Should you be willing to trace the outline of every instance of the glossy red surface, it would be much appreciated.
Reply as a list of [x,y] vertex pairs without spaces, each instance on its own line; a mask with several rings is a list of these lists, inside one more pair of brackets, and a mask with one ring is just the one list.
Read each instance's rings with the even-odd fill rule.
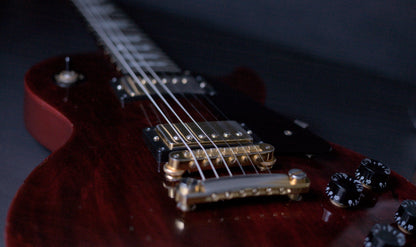
[[[174,201],[168,198],[166,190],[162,184],[163,176],[142,138],[142,129],[149,125],[146,115],[153,124],[158,120],[149,101],[139,101],[128,104],[123,110],[108,83],[115,72],[101,55],[80,55],[72,57],[74,69],[86,75],[86,82],[67,89],[57,87],[52,80],[53,74],[63,69],[62,58],[55,58],[36,65],[27,73],[25,80],[27,90],[26,123],[32,134],[44,145],[55,151],[33,171],[19,190],[9,210],[6,229],[6,244],[10,246],[210,246],[360,246],[372,226],[377,223],[393,223],[393,214],[403,199],[416,199],[416,187],[393,171],[388,191],[378,194],[367,193],[364,203],[357,209],[343,209],[333,206],[324,195],[324,190],[330,176],[336,172],[345,172],[352,175],[363,156],[335,144],[331,153],[312,158],[279,156],[274,172],[285,173],[292,168],[302,168],[311,179],[311,191],[303,196],[303,201],[291,201],[285,197],[255,198],[201,205],[194,212],[182,213],[176,209]],[[208,111],[201,111],[206,119],[214,119]],[[409,246],[416,244],[415,238],[407,236]],[[273,116],[256,116],[265,121]],[[70,128],[73,134],[68,138]]]

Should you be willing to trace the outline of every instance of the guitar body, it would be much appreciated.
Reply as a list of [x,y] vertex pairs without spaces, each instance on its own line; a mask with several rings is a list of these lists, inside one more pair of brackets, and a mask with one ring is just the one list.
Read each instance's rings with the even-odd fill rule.
[[[295,155],[277,156],[278,161],[272,172],[285,173],[292,168],[300,168],[306,172],[311,181],[310,191],[299,201],[292,201],[282,196],[251,198],[199,205],[195,211],[184,213],[177,209],[175,201],[168,196],[163,184],[163,173],[148,148],[142,136],[142,130],[151,124],[156,125],[158,120],[149,100],[140,100],[125,104],[123,109],[108,81],[119,72],[100,54],[72,56],[74,69],[85,75],[85,81],[66,89],[55,84],[52,76],[63,69],[63,58],[54,58],[36,65],[25,75],[25,119],[27,128],[38,141],[52,151],[51,155],[31,173],[16,195],[8,213],[6,233],[7,246],[327,246],[360,246],[373,225],[377,223],[393,224],[393,216],[403,199],[416,199],[416,187],[392,171],[389,187],[384,193],[367,195],[363,204],[356,209],[342,209],[331,204],[325,194],[325,188],[331,175],[337,172],[344,172],[353,175],[363,156],[333,143],[331,152],[310,158]],[[234,119],[241,122],[258,122],[260,127],[278,116],[252,101],[241,96],[241,104],[251,103],[252,109],[234,109],[238,111],[247,110],[250,114],[238,113],[248,119]],[[272,144],[278,138],[276,133],[270,133],[263,139]],[[415,238],[407,235],[408,246],[416,244]],[[201,111],[208,121],[213,117],[206,111]],[[221,91],[217,91],[218,97],[227,97]],[[235,75],[226,78],[233,79],[242,77]]]

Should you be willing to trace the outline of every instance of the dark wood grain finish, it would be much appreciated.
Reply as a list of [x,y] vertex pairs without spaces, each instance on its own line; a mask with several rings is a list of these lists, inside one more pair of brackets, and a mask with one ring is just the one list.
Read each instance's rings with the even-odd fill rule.
[[[163,174],[159,173],[159,168],[143,141],[141,130],[149,125],[142,109],[149,113],[153,111],[149,102],[144,100],[128,104],[122,110],[108,83],[110,79],[116,73],[101,55],[72,56],[74,68],[86,76],[86,81],[69,89],[59,88],[53,83],[52,76],[63,68],[61,57],[52,59],[34,66],[25,77],[28,102],[27,111],[39,112],[38,116],[26,111],[26,123],[35,138],[54,152],[30,174],[16,195],[8,214],[6,233],[7,246],[236,246],[360,246],[374,223],[393,223],[393,214],[403,199],[416,199],[416,188],[404,178],[393,172],[389,189],[380,195],[368,193],[364,204],[358,209],[339,209],[327,201],[324,190],[330,176],[336,172],[345,172],[352,175],[363,156],[334,144],[332,153],[310,159],[299,157],[279,156],[275,172],[286,172],[292,168],[301,168],[310,176],[312,184],[310,192],[299,202],[290,201],[285,197],[246,199],[198,206],[196,211],[185,213],[178,211],[173,200],[169,199],[162,183]],[[416,244],[415,238],[407,236],[408,246]],[[255,116],[265,122],[274,116]],[[204,117],[208,119],[214,118],[209,112],[203,111]],[[149,120],[155,124],[157,118],[150,113]],[[52,135],[63,132],[67,133],[57,138]],[[48,114],[52,121],[44,121]],[[73,132],[69,137],[68,128]]]

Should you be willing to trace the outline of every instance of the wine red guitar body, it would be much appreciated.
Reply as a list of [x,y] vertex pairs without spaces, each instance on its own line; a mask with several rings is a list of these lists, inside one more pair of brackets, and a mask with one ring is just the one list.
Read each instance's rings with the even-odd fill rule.
[[[372,226],[377,223],[394,224],[393,216],[403,199],[416,199],[416,187],[396,173],[392,171],[388,189],[382,193],[369,193],[359,208],[349,209],[339,208],[330,203],[324,192],[332,173],[343,172],[353,175],[363,156],[333,143],[331,152],[310,158],[292,155],[277,155],[278,161],[272,172],[285,173],[292,168],[300,168],[306,172],[311,181],[310,191],[303,195],[302,201],[292,201],[282,196],[251,198],[199,205],[194,211],[184,213],[177,209],[174,200],[169,198],[163,184],[163,172],[149,150],[142,136],[142,129],[159,122],[149,101],[142,100],[126,103],[123,109],[108,81],[118,73],[101,54],[72,56],[74,69],[85,75],[85,80],[71,87],[63,88],[56,85],[52,77],[63,69],[63,58],[55,58],[35,65],[25,76],[25,119],[27,128],[38,141],[52,151],[51,155],[31,173],[16,195],[8,214],[5,243],[9,246],[361,246]],[[257,121],[266,125],[277,116],[273,112],[265,110],[260,105],[242,96],[241,101],[249,102],[253,109],[234,109],[248,119],[233,119],[240,122]],[[239,79],[229,84],[250,85],[254,77],[242,82],[242,75],[235,74],[224,79]],[[272,144],[278,133],[270,133],[262,139]],[[415,236],[407,236],[407,246],[416,245]],[[209,120],[213,118],[208,111],[200,111]],[[217,89],[218,97],[228,97]],[[263,100],[260,91],[256,97],[257,101]],[[245,110],[252,113],[244,114]]]

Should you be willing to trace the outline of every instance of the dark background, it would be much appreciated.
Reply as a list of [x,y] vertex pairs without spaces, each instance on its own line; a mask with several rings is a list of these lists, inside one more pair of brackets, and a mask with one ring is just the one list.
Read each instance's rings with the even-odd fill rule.
[[[256,70],[265,81],[268,93],[265,105],[279,112],[309,122],[311,130],[328,140],[382,161],[407,178],[413,180],[416,166],[416,132],[412,124],[415,119],[416,71],[416,1],[373,0],[365,1],[307,1],[303,0],[273,1],[258,0],[152,1],[148,0],[121,2],[140,25],[183,68],[212,75],[225,75],[237,66],[246,66]],[[49,153],[26,132],[23,121],[23,75],[32,65],[51,56],[92,51],[97,49],[93,39],[69,4],[65,1],[25,0],[9,1],[5,0],[0,11],[0,228],[4,229],[7,209],[17,190],[32,169],[44,159]]]

